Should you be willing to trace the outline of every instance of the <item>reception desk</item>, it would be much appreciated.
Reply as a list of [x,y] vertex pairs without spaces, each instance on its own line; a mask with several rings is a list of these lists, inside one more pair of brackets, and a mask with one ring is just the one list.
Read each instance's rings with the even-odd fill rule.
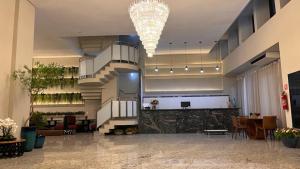
[[230,131],[232,126],[231,121],[231,116],[237,116],[239,113],[239,108],[213,108],[211,109],[176,109],[154,110],[141,110],[139,117],[139,129],[140,133],[195,133],[202,132],[205,130],[211,130],[226,129]]

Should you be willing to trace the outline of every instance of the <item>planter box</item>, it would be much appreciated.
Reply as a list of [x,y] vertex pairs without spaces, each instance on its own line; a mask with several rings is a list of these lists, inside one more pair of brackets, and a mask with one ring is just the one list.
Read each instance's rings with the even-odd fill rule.
[[300,147],[300,143],[299,145],[300,139],[298,138],[282,138],[282,140],[281,138],[282,142],[286,147],[291,148],[295,148]]
[[64,135],[64,130],[38,130],[37,133],[38,135],[49,136],[59,136]]

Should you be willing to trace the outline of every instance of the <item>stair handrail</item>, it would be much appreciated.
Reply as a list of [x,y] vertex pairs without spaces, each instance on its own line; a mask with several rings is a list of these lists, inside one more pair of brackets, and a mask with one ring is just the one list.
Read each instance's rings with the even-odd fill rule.
[[113,101],[115,97],[111,97],[107,99],[103,102],[102,101],[102,106],[101,107],[107,103]]
[[102,101],[102,106],[101,107],[103,107],[103,105],[107,104],[108,102],[115,101],[137,101],[138,97],[111,97],[107,99],[103,102]]
[[98,128],[102,125],[107,121],[111,119],[112,117],[112,101],[111,101],[101,106],[101,107],[97,112],[97,128]]
[[[138,64],[138,56],[139,58],[138,49],[138,45],[136,44],[132,44],[127,42],[119,41],[115,41],[101,52],[95,57],[87,56],[83,58],[85,59],[80,59],[80,75],[79,79],[94,78],[99,71],[100,71],[106,66],[112,62],[116,61],[121,63],[126,62],[130,64]],[[121,46],[120,47],[120,57],[114,57],[114,49],[117,45]],[[122,46],[126,46],[128,47],[127,52],[128,50],[127,56],[121,56],[123,55],[122,50]],[[131,56],[130,49],[130,47],[133,48],[133,56]]]
[[[136,117],[137,115],[137,101],[135,100],[118,100],[120,99],[114,100],[113,97],[109,99],[107,99],[106,103],[101,106],[101,107],[97,112],[97,128],[101,127],[103,125],[108,121],[114,118],[118,117],[124,117],[124,116],[121,115],[121,112],[122,106],[119,105],[124,104],[126,104],[127,105],[123,107],[126,107],[126,117]],[[115,109],[113,107],[114,105],[118,105],[120,106],[115,106],[118,111],[118,113],[117,111],[118,116],[114,115],[117,113],[112,111]],[[127,114],[128,110],[128,108],[131,104],[132,108],[131,106],[131,115],[129,115]],[[134,112],[133,104],[135,104],[135,110]]]

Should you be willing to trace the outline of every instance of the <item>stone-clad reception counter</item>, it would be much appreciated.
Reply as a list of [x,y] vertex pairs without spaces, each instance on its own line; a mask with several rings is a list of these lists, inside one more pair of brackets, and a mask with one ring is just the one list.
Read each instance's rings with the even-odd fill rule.
[[214,109],[189,109],[155,110],[141,110],[139,117],[139,129],[140,133],[192,133],[203,132],[204,130],[225,129],[231,130],[231,116],[236,116],[240,113],[238,108],[228,108],[224,109],[216,108]]

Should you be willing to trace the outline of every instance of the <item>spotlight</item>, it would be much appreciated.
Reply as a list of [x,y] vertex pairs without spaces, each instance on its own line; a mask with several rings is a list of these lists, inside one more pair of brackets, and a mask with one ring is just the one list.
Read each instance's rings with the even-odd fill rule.
[[202,67],[200,70],[200,73],[204,73],[204,69]]
[[171,68],[170,71],[170,73],[174,73],[173,68]]
[[220,68],[218,64],[215,69],[218,71],[220,70]]
[[188,66],[185,66],[185,71],[188,71],[189,70]]
[[157,72],[159,71],[158,67],[155,67],[154,71],[155,69],[155,72]]

